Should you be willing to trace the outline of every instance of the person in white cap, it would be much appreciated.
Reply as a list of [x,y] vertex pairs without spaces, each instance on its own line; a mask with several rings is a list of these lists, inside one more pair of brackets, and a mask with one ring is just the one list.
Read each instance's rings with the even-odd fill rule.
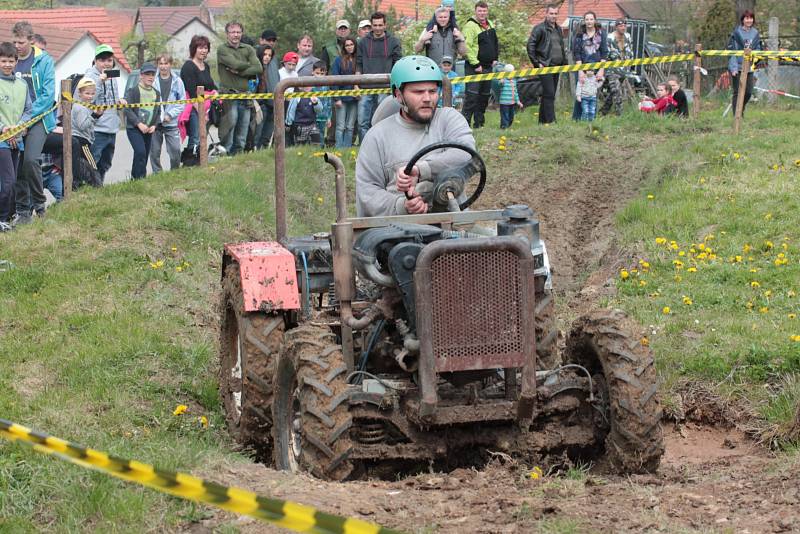
[[344,40],[350,35],[350,23],[346,19],[342,19],[336,22],[335,38],[327,42],[322,48],[320,59],[325,62],[329,73],[336,57],[340,57]]
[[370,20],[364,19],[359,22],[357,31],[358,39],[360,39],[367,35],[371,30],[371,24]]

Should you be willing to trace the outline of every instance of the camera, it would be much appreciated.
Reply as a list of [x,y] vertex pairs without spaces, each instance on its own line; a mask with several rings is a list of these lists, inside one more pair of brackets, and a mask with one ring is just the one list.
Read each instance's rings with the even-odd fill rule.
[[118,69],[112,69],[110,70],[105,70],[104,73],[105,74],[107,78],[116,78],[120,77],[120,70]]

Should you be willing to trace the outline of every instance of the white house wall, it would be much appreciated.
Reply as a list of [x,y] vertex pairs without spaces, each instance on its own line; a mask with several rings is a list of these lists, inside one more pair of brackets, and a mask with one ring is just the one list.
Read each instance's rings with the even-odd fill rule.
[[177,65],[180,66],[189,58],[189,46],[191,39],[194,35],[204,35],[210,40],[212,47],[212,54],[219,42],[218,36],[205,25],[198,21],[194,20],[183,28],[169,39],[168,45]]
[[[67,78],[71,75],[77,73],[83,74],[91,67],[94,56],[94,50],[98,43],[90,36],[86,35],[69,51],[55,64],[55,72],[57,83],[57,87],[56,94],[60,93],[60,81]],[[120,68],[121,74],[119,82],[120,91],[124,88],[128,77],[126,69]]]

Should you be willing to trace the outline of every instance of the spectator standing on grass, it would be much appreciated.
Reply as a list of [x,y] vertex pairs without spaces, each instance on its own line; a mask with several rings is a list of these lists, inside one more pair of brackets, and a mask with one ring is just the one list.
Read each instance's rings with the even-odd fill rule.
[[[465,76],[490,72],[497,62],[499,51],[499,43],[494,25],[488,18],[489,12],[488,4],[482,0],[479,0],[475,5],[474,17],[470,18],[464,25],[464,37],[466,42],[465,67]],[[491,80],[477,82],[466,83],[466,94],[462,112],[468,123],[477,129],[483,126],[485,121],[485,113],[491,92]]]
[[296,69],[299,76],[312,76],[313,74],[314,64],[320,59],[314,56],[313,51],[314,42],[312,37],[308,34],[304,34],[297,42],[297,49],[298,59]]
[[[258,86],[257,91],[260,93],[273,93],[276,85],[280,79],[278,63],[278,59],[274,57],[275,50],[272,46],[267,44],[262,47],[262,72],[258,79]],[[272,137],[274,128],[274,100],[270,99],[263,99],[258,101],[260,107],[262,112],[262,122],[256,136],[256,148],[262,148],[268,146]]]
[[[317,114],[323,112],[323,105],[320,98],[314,97],[305,97],[303,98],[295,98],[289,99],[289,103],[287,107],[285,123],[289,130],[288,140],[290,145],[310,144],[317,145],[321,144],[321,138],[317,123]],[[302,92],[311,91],[311,87],[303,87]]]
[[[184,108],[184,104],[172,104],[161,107],[161,113],[152,136],[152,143],[150,153],[150,161],[152,172],[157,173],[161,171],[161,145],[165,142],[170,163],[170,171],[179,168],[181,153],[181,140],[178,128],[178,118]],[[167,53],[161,53],[157,59],[158,76],[157,83],[161,102],[174,101],[183,99],[185,94],[185,88],[181,78],[172,71],[173,57]]]
[[[499,79],[500,89],[499,99],[500,115],[501,119],[500,124],[501,129],[510,128],[513,124],[516,108],[522,109],[522,105],[517,88],[516,80],[512,78]],[[513,72],[515,67],[511,64],[506,64],[503,69],[506,72]]]
[[[622,67],[607,68],[605,79],[605,85],[607,92],[603,106],[600,114],[605,115],[609,113],[613,104],[616,115],[621,115],[623,110],[623,103],[622,84],[629,69]],[[634,55],[631,35],[627,31],[627,21],[623,18],[615,20],[615,31],[607,36],[608,61],[612,61],[632,59]]]
[[[557,22],[559,10],[559,4],[549,4],[545,9],[545,21],[533,27],[527,43],[527,54],[534,67],[538,68],[552,66],[560,66],[568,63],[561,30]],[[542,93],[540,99],[538,122],[542,124],[548,124],[556,121],[555,106],[555,96],[558,85],[559,73],[539,76]]]
[[343,19],[336,22],[335,36],[323,46],[320,59],[325,62],[327,70],[331,70],[335,59],[341,55],[344,42],[344,40],[350,36],[350,25],[349,21]]
[[[184,85],[185,91],[189,98],[193,99],[197,97],[197,88],[202,85],[205,92],[215,91],[217,88],[206,60],[211,50],[210,40],[204,35],[196,35],[191,38],[189,49],[190,59],[185,62],[180,71],[180,77]],[[192,106],[187,131],[187,151],[194,153],[199,143],[200,136],[198,107],[203,104],[196,104]],[[207,132],[203,132],[204,137]]]
[[452,21],[451,12],[445,7],[438,7],[434,15],[434,24],[423,31],[414,46],[415,53],[423,53],[438,65],[442,64],[442,58],[446,56],[453,58],[465,55],[467,51],[465,40],[463,35],[455,26]]
[[576,91],[576,100],[581,104],[581,120],[590,122],[594,120],[596,113],[597,96],[599,88],[602,82],[598,80],[593,70],[584,71],[584,76],[579,79]]
[[55,73],[53,60],[48,53],[33,45],[33,28],[28,22],[22,21],[15,24],[12,30],[13,38],[18,57],[14,71],[27,85],[31,102],[31,110],[32,118],[42,116],[41,120],[28,127],[27,132],[24,136],[24,148],[15,188],[15,196],[16,224],[23,224],[31,221],[32,216],[44,216],[46,200],[43,189],[40,159],[47,136],[55,127],[55,117],[50,111],[55,101]]
[[671,93],[672,98],[675,100],[676,105],[676,109],[675,111],[678,116],[683,118],[688,117],[688,100],[686,95],[680,85],[679,78],[675,75],[670,75],[667,80]]
[[[117,83],[119,71],[114,72],[115,64],[113,48],[106,44],[100,44],[95,49],[95,57],[93,65],[83,76],[94,81],[97,89],[93,104],[98,105],[106,105],[125,104],[126,100],[121,97]],[[120,127],[120,121],[118,109],[113,107],[104,110],[102,115],[97,121],[95,128],[95,137],[92,146],[92,152],[101,180],[104,180],[105,174],[111,166],[114,155],[116,136]],[[77,99],[78,95],[72,95]]]
[[[752,50],[762,50],[761,39],[758,30],[754,27],[755,21],[755,16],[753,12],[749,10],[745,10],[740,17],[740,23],[733,31],[730,36],[727,47],[728,50],[742,50],[749,48]],[[735,114],[740,87],[740,79],[743,62],[743,56],[731,56],[727,65],[731,76],[731,82],[733,90],[732,105]],[[747,76],[745,90],[744,102],[742,110],[742,115],[747,104],[751,99],[754,83],[752,67]]]
[[[358,106],[358,96],[340,96],[335,98],[334,105],[336,109],[335,120],[336,124],[335,139],[335,147],[340,148],[346,148],[352,146]],[[341,55],[333,61],[332,75],[354,75],[356,60],[355,56],[357,44],[353,37],[346,37],[343,42]],[[351,90],[354,86],[340,86],[336,89],[345,90]]]
[[[243,31],[243,25],[235,20],[226,24],[225,29],[227,41],[219,47],[217,54],[221,93],[234,93],[238,94],[247,93],[249,80],[259,75],[262,70],[262,65],[253,47],[241,42]],[[251,112],[252,100],[242,99],[240,100],[223,100],[223,116],[219,131],[220,141],[228,154],[234,155],[244,150],[246,144]]]
[[[576,65],[605,61],[608,56],[607,40],[605,32],[600,24],[596,21],[596,13],[589,11],[584,14],[582,23],[574,40],[572,49],[575,62]],[[573,120],[581,120],[582,110],[581,105],[576,98],[573,110]],[[594,73],[598,81],[604,79],[604,69],[599,69]],[[586,76],[585,71],[578,71],[578,83]]]
[[157,70],[156,66],[149,62],[143,64],[140,69],[139,83],[129,88],[125,98],[131,104],[149,104],[145,106],[125,108],[126,126],[126,133],[133,149],[133,157],[131,171],[131,178],[135,180],[146,177],[146,168],[152,141],[152,136],[156,128],[160,111],[160,106],[155,105],[160,99],[159,91],[154,85]]
[[[386,15],[381,12],[375,12],[370,16],[371,31],[357,43],[356,74],[387,74],[391,72],[393,66],[402,56],[402,50],[400,40],[386,31]],[[389,96],[386,94],[379,94],[375,95],[362,95],[359,100],[358,109],[359,127],[361,139],[363,139],[370,127],[373,114],[378,105]]]
[[[320,143],[321,147],[325,147],[326,132],[331,126],[332,111],[333,105],[331,97],[317,97],[321,105],[321,110],[316,112],[317,127],[319,131],[321,140]],[[315,63],[313,70],[313,77],[327,76],[327,68],[324,61],[320,60]],[[312,92],[320,92],[329,90],[329,86],[317,86],[312,88]]]
[[[28,87],[26,83],[15,76],[14,70],[17,62],[17,51],[14,44],[4,41],[0,46],[0,134],[4,134],[14,127],[30,120],[32,106]],[[15,202],[15,187],[19,152],[23,145],[23,141],[21,133],[0,142],[0,233],[12,230],[11,219],[14,214]]]
[[85,77],[78,82],[77,87],[78,100],[74,102],[71,110],[72,134],[73,184],[73,189],[85,184],[97,187],[103,186],[99,176],[96,163],[91,152],[91,146],[94,141],[96,123],[102,116],[103,112],[90,110],[86,105],[91,104],[94,99],[97,89],[95,82]]

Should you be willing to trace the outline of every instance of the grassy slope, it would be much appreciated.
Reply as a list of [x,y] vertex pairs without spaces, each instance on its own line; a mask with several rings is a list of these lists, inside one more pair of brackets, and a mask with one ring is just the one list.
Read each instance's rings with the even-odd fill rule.
[[[0,416],[97,448],[171,468],[210,472],[223,461],[247,461],[231,451],[216,392],[216,307],[220,249],[225,242],[268,238],[272,233],[272,155],[261,153],[226,161],[206,170],[188,169],[135,183],[78,193],[70,202],[52,209],[47,220],[0,238],[0,259],[10,259],[16,267],[0,276]],[[728,134],[728,123],[709,113],[693,125],[632,115],[603,122],[601,136],[609,135],[608,149],[638,154],[651,186],[619,214],[620,239],[635,260],[646,259],[652,267],[622,282],[614,304],[629,310],[653,331],[649,340],[658,354],[667,392],[685,377],[708,381],[757,401],[766,419],[786,426],[799,387],[781,377],[800,370],[800,344],[788,337],[800,333],[800,323],[788,317],[798,309],[788,290],[798,291],[798,180],[797,113],[760,112],[752,108],[744,135],[737,139]],[[140,531],[195,519],[205,513],[190,505],[40,457],[19,448],[4,446],[0,461],[0,530],[37,532],[42,529]],[[330,169],[306,147],[289,159],[290,228],[293,234],[326,228],[333,215],[333,187]],[[586,127],[565,122],[547,129],[534,126],[529,113],[507,137],[536,143],[538,160],[548,169],[560,154],[558,166],[580,172],[600,145],[586,146]],[[498,155],[496,129],[486,129],[478,134],[482,152],[488,154],[493,185],[532,172],[523,152]],[[675,241],[685,253],[711,233],[717,260],[697,263],[697,273],[686,272],[692,261],[686,260],[677,283],[672,262],[678,252],[655,243],[657,236]],[[788,265],[777,267],[773,263],[785,242]],[[734,258],[746,243],[754,248],[739,264]],[[187,415],[171,415],[178,403],[190,406]],[[776,173],[766,168],[782,159],[785,170]],[[196,418],[209,417],[210,427],[204,430]],[[351,176],[353,158],[344,153]],[[681,303],[684,294],[692,299],[691,305]],[[774,249],[762,250],[769,239]]]

